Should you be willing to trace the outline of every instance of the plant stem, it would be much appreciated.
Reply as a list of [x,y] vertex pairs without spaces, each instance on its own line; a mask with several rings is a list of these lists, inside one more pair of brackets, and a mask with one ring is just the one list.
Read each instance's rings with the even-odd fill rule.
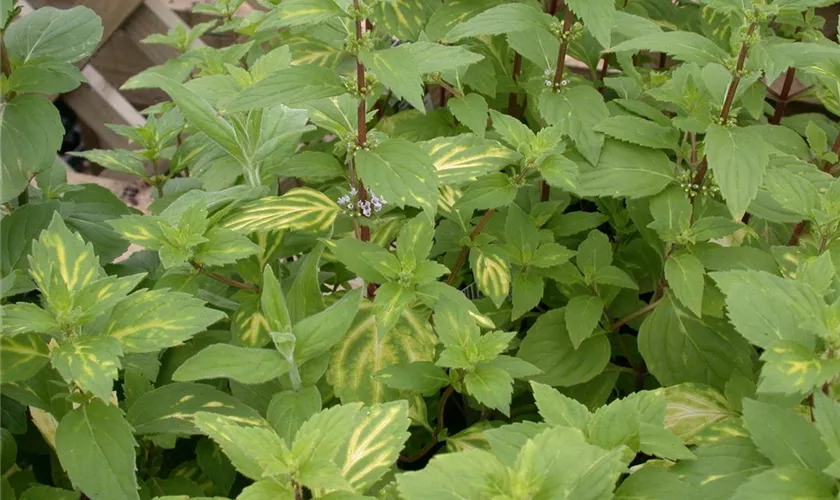
[[646,314],[650,312],[658,306],[662,301],[665,297],[660,297],[655,300],[649,304],[627,315],[611,325],[611,329],[616,332],[622,326],[632,321],[637,318]]
[[788,67],[785,78],[775,109],[774,114],[770,121],[770,124],[777,125],[781,122],[785,110],[790,98],[789,94],[794,80],[795,72],[795,67]]
[[[469,250],[469,246],[464,246],[460,251],[455,262],[450,271],[447,281],[447,285],[452,285],[454,282],[458,272],[465,262],[468,256]],[[469,235],[470,240],[474,240],[483,229],[483,228],[496,211],[495,209],[489,209],[484,214],[480,221]]]
[[255,291],[259,293],[260,289],[258,286],[238,281],[206,270],[198,263],[191,261],[190,263],[192,267],[208,276],[209,277],[223,283],[238,289]]
[[598,89],[602,95],[606,88],[604,81],[608,73],[609,63],[609,54],[607,53],[602,56],[602,66],[599,73],[599,85]]
[[[749,26],[745,39],[742,43],[736,65],[736,68],[729,84],[722,109],[720,115],[720,123],[724,124],[728,121],[734,100],[749,50],[750,46],[750,40],[756,28],[756,23],[752,22]],[[708,162],[706,157],[704,156],[699,169],[694,178],[692,183],[698,186],[702,185],[708,169]]]
[[[563,30],[563,36],[558,53],[555,73],[553,79],[553,84],[555,88],[562,83],[565,67],[565,61],[570,41],[569,34],[574,20],[574,16],[570,7],[566,6]],[[548,201],[550,197],[550,186],[543,180],[540,185],[540,201]]]
[[413,455],[405,457],[400,454],[399,461],[403,463],[413,463],[425,456],[438,442],[439,436],[443,429],[444,423],[444,416],[445,406],[448,400],[454,391],[453,385],[449,385],[444,391],[441,396],[438,405],[438,417],[435,429],[432,434],[432,438],[423,448]]

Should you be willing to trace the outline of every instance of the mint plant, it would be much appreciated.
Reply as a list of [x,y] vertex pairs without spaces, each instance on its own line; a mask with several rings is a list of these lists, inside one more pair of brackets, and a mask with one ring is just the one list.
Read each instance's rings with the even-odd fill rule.
[[[218,20],[146,38],[176,48],[180,56],[130,78],[124,89],[161,88],[171,99],[147,109],[144,126],[112,128],[136,148],[76,153],[105,168],[133,175],[156,189],[148,214],[130,208],[99,185],[69,185],[56,153],[63,131],[47,95],[69,91],[83,80],[75,64],[94,53],[102,28],[92,10],[43,8],[22,16],[12,0],[2,2],[0,292],[2,323],[0,338],[0,496],[24,499],[424,499],[837,498],[840,485],[840,277],[840,166],[840,46],[822,33],[824,0],[572,0],[560,1],[258,0],[263,9],[238,18],[241,0],[195,5]],[[235,34],[236,43],[226,48],[196,47],[195,41],[210,31]],[[824,112],[795,113],[794,100],[820,103]],[[120,260],[131,242],[141,248]]]

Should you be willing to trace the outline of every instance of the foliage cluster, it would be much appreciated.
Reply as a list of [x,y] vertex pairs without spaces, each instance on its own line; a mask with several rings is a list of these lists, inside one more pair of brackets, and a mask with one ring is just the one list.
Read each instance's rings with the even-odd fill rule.
[[[840,130],[830,113],[840,114],[840,47],[822,34],[824,0],[548,0],[258,0],[265,10],[234,17],[243,0],[221,0],[195,8],[222,20],[149,37],[146,42],[173,46],[182,55],[130,78],[125,89],[159,88],[172,98],[147,110],[143,127],[112,126],[137,149],[84,151],[79,156],[150,183],[158,196],[145,215],[96,185],[69,185],[57,156],[63,130],[48,95],[72,90],[84,80],[76,64],[93,54],[103,30],[95,13],[85,8],[39,10],[22,15],[11,0],[0,3],[2,172],[0,238],[2,444],[0,490],[4,500],[201,498],[272,499],[738,499],[837,498],[840,475],[840,229],[840,183],[837,179]],[[225,48],[196,47],[195,41],[210,31],[235,33],[238,43]],[[820,102],[829,113],[788,114],[788,102],[805,98]],[[143,249],[122,260],[130,242]]]

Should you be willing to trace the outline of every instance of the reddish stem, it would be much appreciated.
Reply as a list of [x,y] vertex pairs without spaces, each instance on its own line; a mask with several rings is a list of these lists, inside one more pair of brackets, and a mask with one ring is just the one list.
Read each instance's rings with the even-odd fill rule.
[[413,455],[406,457],[401,455],[398,460],[403,463],[412,463],[422,458],[438,443],[438,439],[443,429],[444,423],[444,416],[445,406],[448,400],[454,391],[454,387],[450,384],[444,391],[441,396],[438,405],[438,417],[435,429],[432,434],[432,438],[423,448]]
[[190,262],[193,268],[213,279],[238,289],[255,291],[259,293],[260,289],[258,286],[246,283],[205,270],[201,265],[195,262]]
[[[516,90],[510,91],[508,102],[508,114],[514,117],[517,113],[517,94]],[[515,83],[518,79],[519,75],[521,71],[522,61],[522,57],[519,53],[515,53],[514,57],[513,66],[512,77]]]
[[[725,99],[720,115],[720,122],[725,124],[728,121],[734,100],[746,60],[750,45],[749,40],[752,36],[756,27],[756,23],[751,23],[748,29],[745,39],[742,43],[733,77],[727,89],[727,93]],[[699,169],[692,182],[699,187],[703,182],[708,169],[707,157],[704,157]]]
[[785,79],[775,108],[774,114],[769,124],[777,125],[780,123],[790,98],[790,91],[794,80],[795,72],[795,67],[789,67],[786,73]]
[[[469,246],[464,246],[459,253],[452,267],[447,280],[447,285],[452,285],[456,278],[458,272],[465,262],[468,256],[469,250]],[[486,224],[496,211],[495,209],[489,209],[484,214],[480,221],[469,235],[470,240],[474,240],[483,229]]]

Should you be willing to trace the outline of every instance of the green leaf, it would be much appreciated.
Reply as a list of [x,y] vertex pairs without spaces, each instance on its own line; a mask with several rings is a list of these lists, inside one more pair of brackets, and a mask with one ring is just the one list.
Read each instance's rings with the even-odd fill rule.
[[435,354],[435,346],[437,341],[427,321],[428,316],[412,310],[405,310],[400,321],[385,336],[378,336],[372,309],[369,304],[363,304],[349,329],[333,352],[326,379],[333,385],[336,396],[343,402],[358,401],[369,403],[390,401],[398,398],[400,391],[389,388],[373,376],[381,370],[389,366],[410,363],[416,361],[433,361]]
[[570,299],[566,307],[565,322],[568,334],[574,348],[577,350],[584,341],[593,336],[605,309],[605,304],[599,297],[588,295],[579,295]]
[[457,453],[436,454],[425,468],[419,471],[406,472],[397,476],[397,483],[400,496],[408,500],[480,500],[486,497],[483,492],[489,487],[492,476],[502,477],[506,472],[505,467],[488,450],[472,449]]
[[238,231],[248,233],[288,229],[296,231],[318,233],[328,231],[333,224],[340,210],[337,204],[321,192],[308,188],[294,188],[282,196],[274,196],[266,197],[243,204],[221,221],[220,226]]
[[42,485],[36,485],[25,490],[19,498],[19,500],[79,500],[81,493],[77,491],[74,491]]
[[814,392],[814,419],[815,425],[820,434],[823,442],[832,456],[836,458],[840,453],[840,404],[830,399],[820,391]]
[[339,74],[329,68],[306,64],[292,66],[274,72],[244,90],[221,106],[226,113],[236,113],[274,106],[281,104],[292,107],[301,105],[319,99],[338,96],[348,91]]
[[578,246],[576,257],[577,267],[586,275],[593,275],[598,270],[611,265],[613,257],[613,252],[612,245],[608,236],[597,230],[593,230],[588,234],[586,239]]
[[777,340],[790,340],[795,341],[808,348],[812,348],[815,343],[814,332],[824,328],[826,305],[824,301],[812,287],[802,282],[784,279],[762,271],[728,271],[709,273],[726,297],[726,303],[729,320],[741,335],[755,345],[767,349]]
[[701,64],[716,63],[725,64],[728,54],[711,40],[697,33],[682,31],[672,31],[668,32],[650,34],[631,39],[610,48],[609,52],[616,53],[624,51],[637,52],[643,50],[666,53],[676,60]]
[[130,295],[115,307],[107,324],[104,329],[105,334],[118,339],[126,353],[156,352],[161,349],[178,345],[225,317],[223,312],[205,307],[203,302],[188,294],[163,290],[141,290]]
[[294,325],[294,334],[296,338],[294,349],[295,362],[300,365],[327,352],[340,342],[351,326],[360,309],[362,301],[362,289],[358,288],[349,292],[339,301],[320,313],[308,317]]
[[610,0],[572,0],[568,2],[568,6],[582,21],[587,30],[589,31],[602,47],[606,48],[610,47],[611,41],[611,33],[613,25],[613,19],[615,12],[615,2]]
[[193,258],[198,264],[206,266],[221,266],[234,263],[255,254],[262,252],[262,247],[254,243],[247,237],[232,230],[219,227],[212,227],[203,236],[207,240],[196,247]]
[[386,283],[391,278],[397,278],[399,269],[399,262],[395,256],[378,245],[368,242],[364,242],[354,238],[343,238],[330,243],[333,247],[332,249],[338,259],[349,270],[366,281],[377,283]]
[[498,247],[493,244],[481,247],[475,247],[470,250],[470,265],[476,280],[477,285],[480,291],[492,300],[498,310],[509,295],[511,284],[511,271],[505,253]]
[[448,33],[445,38],[450,41],[456,41],[462,38],[484,35],[495,35],[520,31],[525,31],[540,28],[549,29],[554,18],[531,6],[524,4],[503,4],[489,9],[459,24]]
[[318,273],[318,266],[324,249],[324,245],[317,245],[304,259],[289,290],[288,299],[288,305],[289,313],[292,323],[296,323],[307,317],[323,311],[326,307],[321,289]]
[[10,25],[4,36],[9,58],[17,64],[40,57],[46,57],[65,62],[74,62],[91,55],[97,47],[103,33],[102,23],[98,15],[92,10],[85,7],[76,7],[66,10],[61,10],[51,7],[44,7],[29,13]]
[[724,322],[716,318],[707,317],[700,320],[679,307],[672,298],[666,297],[643,322],[638,337],[639,349],[651,373],[664,385],[671,385],[683,382],[703,383],[722,390],[726,382],[736,373],[749,378],[753,369],[749,344]]
[[680,498],[686,500],[698,500],[702,498],[695,491],[695,487],[687,482],[680,479],[677,474],[671,473],[664,468],[645,467],[628,476],[615,491],[615,500],[652,500],[666,498]]
[[237,141],[236,132],[231,123],[217,113],[204,97],[177,81],[162,75],[154,75],[154,82],[171,97],[188,121],[201,132],[208,136],[212,141],[241,162],[245,161],[242,150]]
[[291,333],[292,329],[292,322],[280,284],[275,275],[271,266],[265,266],[263,273],[263,287],[260,294],[260,309],[270,331],[280,333]]
[[147,177],[146,170],[141,158],[127,150],[105,150],[94,149],[72,154],[74,156],[81,157],[110,170],[125,173],[143,178]]
[[548,90],[543,91],[539,98],[539,112],[549,125],[557,126],[559,131],[573,140],[578,151],[590,164],[600,166],[599,161],[605,142],[604,137],[592,129],[610,116],[609,112],[602,95],[592,87],[582,85],[567,89],[560,93]]
[[172,376],[172,380],[181,382],[219,378],[228,378],[244,384],[258,384],[272,380],[288,372],[290,368],[289,364],[282,354],[272,349],[265,349],[241,347],[228,344],[214,344],[205,348],[181,364]]
[[414,391],[426,396],[432,395],[441,388],[449,384],[449,378],[443,369],[428,361],[419,361],[410,363],[395,365],[384,368],[375,374],[377,380],[390,388],[402,390]]
[[135,473],[135,441],[132,434],[132,429],[117,406],[109,405],[96,398],[69,412],[61,419],[55,434],[55,443],[58,459],[74,484],[92,500],[122,498],[139,500],[138,485]]
[[344,478],[357,491],[366,491],[378,481],[392,467],[409,436],[408,429],[410,423],[408,405],[406,401],[396,401],[390,403],[373,405],[365,410],[361,419],[355,424],[335,458],[335,462]]
[[109,402],[114,381],[118,375],[118,371],[121,367],[120,358],[122,350],[118,340],[112,337],[83,337],[71,342],[63,343],[50,352],[51,363],[66,381],[73,382],[84,391],[89,392],[104,401]]
[[753,476],[736,490],[733,500],[781,500],[793,498],[823,499],[827,500],[835,498],[834,493],[834,481],[819,472],[806,469],[799,467],[792,466],[788,467],[780,467],[761,472]]
[[576,428],[581,430],[585,429],[591,417],[589,410],[583,405],[577,401],[562,394],[558,391],[546,385],[532,381],[531,384],[538,409],[545,422],[550,425]]
[[288,449],[282,440],[262,418],[236,418],[212,413],[198,412],[195,416],[195,425],[204,433],[211,437],[222,449],[239,472],[252,479],[258,480],[265,475],[281,473],[288,470],[286,462],[288,453]]
[[626,115],[610,117],[595,126],[594,130],[619,140],[654,149],[677,149],[679,136],[678,130],[672,127],[666,127],[642,118]]
[[575,192],[579,190],[579,185],[578,181],[579,175],[579,169],[578,165],[564,156],[555,154],[547,157],[538,164],[537,168],[542,175],[548,185],[568,191]]
[[364,65],[366,70],[370,71],[378,81],[391,90],[396,96],[404,99],[420,112],[425,112],[425,106],[423,102],[423,82],[419,69],[418,63],[410,51],[402,47],[397,47],[383,50],[372,51],[362,50],[359,54],[359,59]]
[[396,254],[404,269],[415,269],[417,265],[425,260],[431,250],[433,243],[434,227],[431,221],[426,218],[421,216],[417,216],[406,223],[401,229],[396,240]]
[[652,198],[650,202],[650,213],[654,220],[647,227],[656,230],[662,239],[669,242],[678,243],[684,240],[684,235],[691,225],[692,211],[692,206],[687,194],[676,186],[672,186]]
[[292,391],[284,391],[276,394],[272,397],[267,410],[266,419],[281,438],[287,443],[292,443],[297,432],[304,422],[321,410],[322,404],[321,395],[316,387],[306,387],[296,392]]
[[757,195],[759,187],[762,183],[769,159],[765,143],[759,134],[748,128],[734,127],[724,127],[713,123],[708,127],[704,143],[709,166],[714,174],[722,194],[733,217],[740,220],[750,203]]
[[0,248],[0,275],[7,276],[15,269],[28,270],[28,260],[32,247],[32,240],[36,239],[40,233],[48,227],[58,206],[52,202],[38,204],[30,203],[16,209],[10,214],[4,216],[0,221],[0,238],[3,242]]
[[456,97],[449,100],[446,104],[455,118],[465,125],[474,133],[479,137],[483,138],[487,127],[488,117],[488,106],[484,98],[478,94],[474,93],[470,93],[460,97]]
[[698,317],[701,317],[705,279],[705,272],[701,262],[697,257],[687,252],[683,251],[674,253],[666,260],[664,269],[665,277],[678,300]]
[[750,437],[761,452],[776,466],[793,466],[820,471],[830,464],[832,460],[816,428],[805,419],[792,410],[746,398],[743,402],[743,425],[750,433]]
[[606,140],[595,169],[581,171],[579,177],[579,196],[602,196],[625,197],[633,199],[655,195],[675,181],[674,166],[665,153],[614,140]]
[[436,170],[429,157],[423,150],[413,143],[402,139],[388,139],[369,150],[358,150],[354,159],[357,171],[364,184],[391,203],[401,208],[407,205],[423,209],[430,218],[435,214],[437,208],[438,192],[438,180]]
[[322,23],[336,17],[344,15],[344,11],[332,0],[286,0],[278,5],[270,14],[268,22],[272,22],[275,17],[281,27],[309,26]]
[[610,353],[609,341],[603,335],[592,337],[582,342],[578,350],[574,348],[565,326],[565,309],[555,309],[541,315],[527,333],[520,346],[517,356],[542,370],[543,374],[533,377],[534,381],[553,386],[571,386],[589,381],[603,371],[609,361]]
[[30,94],[17,96],[0,104],[0,133],[4,138],[4,144],[0,152],[0,203],[9,202],[27,187],[32,174],[49,167],[55,159],[55,155],[61,145],[64,130],[58,110],[43,96]]
[[818,189],[804,176],[783,168],[774,168],[767,171],[764,184],[764,188],[769,192],[770,196],[787,210],[804,217],[811,218],[820,208],[820,195]]
[[0,379],[4,383],[26,380],[36,375],[43,367],[49,363],[49,349],[39,334],[27,333],[11,337],[5,334],[0,337]]
[[417,143],[429,156],[436,169],[441,185],[460,186],[484,177],[488,174],[496,172],[508,165],[515,164],[521,159],[521,155],[505,147],[497,141],[477,137],[471,134],[463,134],[449,137],[439,137],[429,141]]
[[491,109],[489,112],[491,117],[493,130],[500,135],[502,141],[519,152],[523,150],[536,139],[536,135],[525,124],[513,117]]
[[767,393],[798,394],[806,394],[816,387],[833,379],[840,371],[840,360],[830,359],[821,359],[811,350],[794,341],[786,341],[782,340],[773,343],[768,349],[763,352],[761,358],[765,363],[761,371],[761,376],[757,391]]
[[521,317],[539,304],[544,294],[544,282],[542,277],[533,272],[528,272],[518,271],[513,275],[512,286],[512,300],[511,319],[515,320]]
[[129,409],[126,417],[137,435],[172,434],[199,434],[200,432],[193,424],[194,415],[198,412],[210,412],[242,419],[257,418],[259,414],[236,398],[209,385],[201,383],[171,383],[155,389],[140,396]]
[[485,210],[494,208],[498,208],[509,205],[513,202],[516,196],[517,190],[510,177],[500,172],[487,175],[472,183],[464,192],[460,198],[456,202],[455,208],[462,211],[466,211]]
[[464,382],[468,392],[480,403],[490,408],[498,410],[504,414],[509,416],[510,412],[510,405],[513,388],[513,379],[509,373],[502,369],[489,366],[479,365],[476,369],[466,374],[464,378]]

